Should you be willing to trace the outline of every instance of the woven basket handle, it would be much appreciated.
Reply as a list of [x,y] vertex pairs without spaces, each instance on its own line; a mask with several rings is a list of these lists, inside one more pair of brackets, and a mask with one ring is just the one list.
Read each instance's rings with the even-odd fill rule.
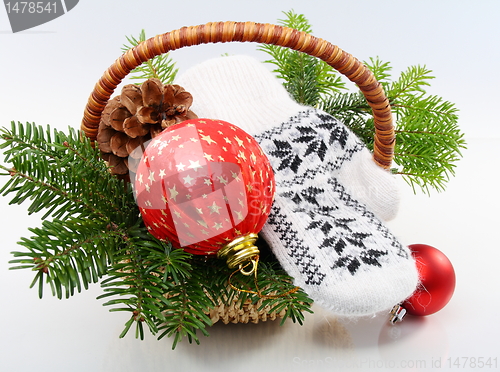
[[375,127],[373,159],[376,163],[385,169],[390,168],[392,161],[395,141],[391,110],[390,105],[381,85],[375,78],[371,71],[358,60],[338,47],[322,39],[317,38],[307,33],[276,25],[247,22],[218,22],[202,25],[186,27],[153,37],[143,42],[126,52],[111,65],[96,84],[85,108],[81,129],[93,142],[96,138],[102,112],[115,89],[130,72],[144,62],[158,55],[188,46],[210,43],[229,42],[252,42],[277,45],[303,52],[316,57],[324,61],[357,85],[364,95],[373,112]]

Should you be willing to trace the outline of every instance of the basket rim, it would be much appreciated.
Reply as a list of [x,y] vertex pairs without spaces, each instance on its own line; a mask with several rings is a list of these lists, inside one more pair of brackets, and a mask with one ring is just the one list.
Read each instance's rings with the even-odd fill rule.
[[381,84],[377,81],[373,73],[360,61],[334,44],[305,32],[283,26],[265,23],[225,21],[227,22],[212,22],[195,26],[185,27],[152,37],[132,48],[120,56],[104,73],[95,85],[84,110],[81,129],[93,143],[97,136],[102,113],[113,92],[122,81],[132,70],[153,57],[184,47],[212,43],[241,42],[250,42],[282,46],[314,56],[324,61],[355,84],[360,89],[372,110],[375,125],[373,159],[376,164],[385,169],[390,169],[394,155],[395,137],[391,106]]

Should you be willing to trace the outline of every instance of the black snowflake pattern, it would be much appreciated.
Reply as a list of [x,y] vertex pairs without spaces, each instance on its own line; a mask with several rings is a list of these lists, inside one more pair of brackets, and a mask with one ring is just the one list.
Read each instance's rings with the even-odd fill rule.
[[318,195],[324,192],[324,189],[317,187],[316,187],[311,186],[304,189],[300,192],[300,194],[304,200],[312,205],[318,206],[319,208],[318,200],[317,202]]
[[277,169],[279,171],[289,168],[295,173],[297,173],[299,167],[302,162],[300,156],[296,153],[292,147],[289,142],[280,140],[274,140],[276,150],[270,152],[270,155],[278,159],[279,159],[280,163]]
[[335,142],[339,143],[342,149],[345,149],[349,136],[349,132],[346,127],[330,116],[326,114],[318,113],[317,117],[321,121],[316,125],[325,130],[329,133],[329,137],[328,144],[330,147]]
[[316,154],[324,162],[325,157],[328,147],[323,140],[316,131],[311,127],[306,127],[298,126],[297,129],[301,134],[299,137],[293,139],[293,142],[298,143],[302,143],[306,145],[306,149],[302,156],[306,157],[312,154]]
[[326,276],[322,271],[321,267],[315,262],[316,260],[314,256],[310,254],[306,248],[305,250],[306,245],[301,238],[299,233],[293,228],[293,224],[287,221],[286,217],[274,203],[268,221],[268,226],[272,227],[272,229],[278,236],[282,242],[284,247],[288,248],[288,254],[293,260],[300,273],[305,280],[305,284],[320,286]]
[[[363,145],[348,129],[332,116],[313,109],[309,109],[299,113],[280,125],[269,130],[254,136],[268,156],[275,171],[291,170],[293,175],[301,175],[295,181],[300,183],[304,177],[310,177],[311,175],[305,164],[313,164],[322,162],[322,168],[333,170],[340,168],[344,162],[349,160],[354,153],[362,149]],[[340,152],[333,146],[333,142],[338,142],[341,148]]]
[[[372,233],[360,229],[359,221],[351,217],[339,216],[335,212],[337,207],[321,206],[317,208],[296,208],[294,212],[302,212],[308,215],[310,220],[306,228],[318,241],[318,249],[323,250],[327,252],[331,250],[333,256],[337,256],[330,268],[332,270],[337,270],[341,268],[347,269],[351,275],[355,275],[358,269],[363,265],[367,265],[381,267],[380,258],[387,255],[387,251],[374,249],[367,243],[367,239],[372,238]],[[353,199],[345,191],[341,185],[337,185],[336,195],[341,196],[339,200],[346,201],[352,205]],[[312,195],[311,191],[302,190],[301,194],[307,194]],[[358,253],[353,257],[353,251]],[[371,217],[367,211],[366,216]]]
[[345,256],[340,258],[339,258],[332,267],[332,271],[333,270],[340,268],[347,268],[347,269],[352,275],[356,275],[355,274],[361,265],[360,261],[355,257],[349,256]]
[[[316,110],[311,109],[298,113],[287,122],[255,136],[271,163],[276,172],[277,198],[282,200],[281,209],[274,204],[265,231],[281,241],[280,246],[285,247],[286,252],[307,285],[320,285],[330,271],[344,270],[354,276],[363,267],[380,267],[386,262],[389,251],[378,247],[372,232],[383,241],[382,247],[392,246],[397,255],[408,259],[408,253],[377,217],[364,206],[350,196],[333,175],[343,164],[351,159],[353,154],[363,149],[364,145],[343,125],[331,116]],[[296,219],[306,219],[307,242],[304,239],[305,231],[296,230]],[[315,181],[320,173],[323,177],[328,174],[328,182],[319,184]],[[344,215],[343,210],[352,210],[355,218]],[[325,206],[323,199],[336,201]]]

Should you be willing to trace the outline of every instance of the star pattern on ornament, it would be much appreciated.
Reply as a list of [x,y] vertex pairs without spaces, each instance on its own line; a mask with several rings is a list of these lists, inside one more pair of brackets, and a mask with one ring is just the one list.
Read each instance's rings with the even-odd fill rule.
[[206,141],[208,144],[209,145],[213,143],[216,143],[216,141],[212,140],[210,136],[211,135],[205,136],[202,134],[200,136],[202,140]]
[[[250,200],[261,195],[267,195],[267,199],[272,201],[268,190],[274,191],[272,179],[274,175],[268,162],[264,162],[259,158],[263,153],[256,141],[250,136],[237,127],[220,121],[206,120],[207,126],[192,123],[180,124],[174,130],[166,129],[152,141],[153,145],[145,149],[142,164],[138,168],[135,185],[150,199],[141,198],[141,211],[146,225],[152,234],[163,240],[178,239],[178,245],[188,245],[203,241],[214,247],[211,251],[216,251],[220,244],[213,240],[218,236],[225,241],[231,241],[230,236],[244,234],[262,225],[262,218],[267,212],[266,203],[260,202],[250,206]],[[253,221],[248,221],[248,215],[255,216]],[[254,193],[251,197],[246,193]]]
[[154,171],[150,171],[148,179],[152,182],[156,181],[155,180],[154,175],[155,172]]
[[226,178],[225,180],[223,176],[218,176],[217,178],[220,183],[226,185],[228,184],[228,180]]
[[176,198],[179,193],[178,192],[176,189],[176,188],[175,184],[174,187],[169,189],[170,195],[170,199],[174,199],[172,200],[176,201]]
[[244,143],[244,141],[239,138],[240,137],[234,136],[234,138],[238,144],[238,146],[245,148]]
[[237,211],[235,212],[237,216],[239,221],[243,220],[243,215],[241,211]]
[[234,180],[238,182],[241,181],[240,176],[240,174],[235,172],[231,171],[232,176]]
[[247,159],[245,153],[242,151],[240,151],[238,155],[242,160],[243,158],[243,161],[247,161]]
[[188,185],[191,185],[194,179],[195,178],[193,178],[188,174],[187,176],[183,178],[184,183]]
[[192,170],[196,171],[201,168],[202,168],[202,167],[199,162],[199,160],[194,161],[190,160],[189,159],[190,165],[189,164],[188,169],[194,169]]
[[220,214],[220,211],[219,210],[223,207],[218,206],[214,200],[213,204],[208,206],[208,207],[211,212],[211,214],[214,213]]

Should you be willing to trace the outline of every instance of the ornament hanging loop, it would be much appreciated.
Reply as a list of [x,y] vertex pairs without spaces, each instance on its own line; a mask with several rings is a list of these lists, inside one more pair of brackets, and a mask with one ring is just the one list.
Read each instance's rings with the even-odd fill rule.
[[[254,257],[258,257],[260,253],[259,249],[255,245],[255,243],[258,238],[258,235],[254,233],[250,233],[250,234],[237,238],[232,241],[219,250],[217,254],[217,258],[226,259],[227,266],[231,269],[238,267],[240,268],[241,273],[248,276],[254,273],[257,267],[257,261]],[[243,264],[250,262],[252,263],[252,268],[248,271],[244,271],[244,267],[248,266]]]
[[244,275],[247,276],[249,276],[257,272],[257,263],[258,257],[255,258],[252,258],[250,261],[251,265],[252,265],[249,271],[246,271],[244,270],[248,264],[246,265],[240,264],[239,267],[239,272]]
[[[252,233],[249,234],[235,239],[218,251],[217,257],[219,258],[226,259],[227,264],[230,269],[238,267],[229,277],[229,284],[233,289],[238,291],[257,295],[261,298],[271,299],[285,296],[297,292],[300,287],[296,287],[282,294],[272,295],[263,295],[257,283],[257,274],[260,250],[254,245],[259,235]],[[257,291],[246,290],[235,287],[232,283],[232,278],[236,273],[240,273],[246,276],[254,275],[254,283]]]

